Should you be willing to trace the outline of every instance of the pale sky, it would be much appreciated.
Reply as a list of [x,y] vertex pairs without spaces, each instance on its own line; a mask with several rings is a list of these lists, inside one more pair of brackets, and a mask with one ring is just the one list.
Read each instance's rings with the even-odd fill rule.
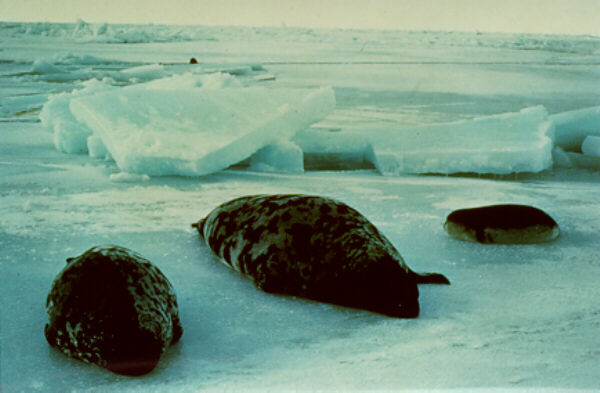
[[448,30],[543,33],[600,35],[600,0],[0,0],[0,21],[49,21],[74,22],[79,19],[89,22],[178,24],[199,25],[297,26],[308,27],[373,28],[408,30]]

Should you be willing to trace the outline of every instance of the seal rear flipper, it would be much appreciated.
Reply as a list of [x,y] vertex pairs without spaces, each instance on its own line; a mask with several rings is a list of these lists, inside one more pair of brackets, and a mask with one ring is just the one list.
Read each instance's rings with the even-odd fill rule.
[[204,219],[202,219],[198,221],[191,224],[191,227],[195,228],[199,231],[202,231],[203,226],[204,222]]
[[418,273],[411,271],[411,274],[414,278],[417,284],[443,284],[450,285],[450,281],[443,274],[437,273]]

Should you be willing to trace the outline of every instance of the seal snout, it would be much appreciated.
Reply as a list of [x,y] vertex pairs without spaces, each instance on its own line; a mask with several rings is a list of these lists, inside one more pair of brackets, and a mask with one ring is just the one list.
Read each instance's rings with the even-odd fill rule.
[[158,363],[162,352],[162,343],[149,331],[142,330],[134,333],[122,336],[112,352],[106,356],[107,366],[109,370],[122,375],[134,376],[138,376],[146,374],[152,371]]
[[384,299],[380,299],[380,301],[376,301],[370,305],[365,306],[364,308],[390,317],[399,318],[404,318],[409,319],[418,317],[420,312],[420,308],[418,300],[418,292],[416,296],[408,296],[404,295],[390,296]]
[[404,318],[415,318],[419,316],[420,308],[418,298],[419,300],[419,292],[417,284],[411,280],[411,282],[404,282],[399,284],[400,288],[396,290],[396,295],[389,296],[388,299],[393,302],[391,305],[392,309],[385,313],[393,317]]
[[[417,283],[414,277],[404,274],[398,268],[388,272],[380,271],[370,279],[370,283],[365,286],[366,291],[362,296],[363,299],[368,299],[364,308],[390,317],[401,318],[417,318],[420,312],[419,299],[419,291]],[[387,282],[382,283],[383,277],[388,278]]]
[[397,314],[392,316],[403,318],[418,318],[420,311],[420,307],[418,301],[403,304],[399,304],[397,308]]

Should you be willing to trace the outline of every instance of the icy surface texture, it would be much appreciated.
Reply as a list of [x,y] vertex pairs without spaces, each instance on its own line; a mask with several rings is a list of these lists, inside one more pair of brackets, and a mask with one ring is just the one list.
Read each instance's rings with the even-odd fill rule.
[[549,116],[554,125],[554,135],[555,144],[567,151],[580,151],[582,143],[586,137],[590,135],[595,136],[600,136],[600,107],[593,107],[560,113]]
[[137,43],[168,42],[173,43],[187,41],[222,42],[228,40],[242,39],[246,41],[276,40],[280,42],[292,41],[296,43],[301,42],[305,44],[316,43],[336,44],[350,42],[374,41],[394,44],[395,48],[399,46],[411,48],[418,46],[442,47],[444,46],[481,49],[489,48],[555,52],[560,53],[597,53],[599,38],[595,36],[572,36],[508,33],[460,32],[443,33],[432,31],[413,32],[409,31],[361,30],[348,29],[340,30],[300,28],[254,27],[231,27],[144,25],[136,25],[92,23],[80,20],[75,23],[20,23],[0,22],[0,35],[13,38],[32,37],[57,37],[83,43]]
[[325,117],[335,107],[335,98],[332,89],[269,89],[258,87],[231,89],[205,89],[163,90],[149,89],[144,86],[135,86],[118,90],[75,99],[69,105],[76,118],[100,137],[120,169],[125,172],[153,175],[179,175],[190,176],[210,174],[225,168],[246,158],[265,145],[279,139],[289,139],[298,131]]
[[[40,23],[20,24],[8,31],[8,35],[15,37],[22,36],[38,36],[57,37],[69,39],[79,42],[116,43],[136,43],[182,41],[195,40],[209,40],[213,38],[202,28],[185,29],[181,27],[154,25],[150,27],[143,25],[111,25],[104,23],[88,23],[79,19],[76,23]],[[11,23],[4,23],[0,27],[12,27]]]
[[298,145],[288,140],[279,140],[271,144],[264,146],[251,156],[250,161],[250,169],[255,171],[266,172],[300,173],[304,171],[303,151]]
[[551,131],[551,123],[547,121],[547,111],[543,106],[539,106],[512,113],[482,117],[477,119],[401,130],[389,129],[376,130],[369,134],[376,156],[376,167],[384,175],[397,175],[403,173],[433,173],[446,174],[471,172],[478,173],[505,174],[523,172],[539,172],[552,166],[552,140],[548,135]]

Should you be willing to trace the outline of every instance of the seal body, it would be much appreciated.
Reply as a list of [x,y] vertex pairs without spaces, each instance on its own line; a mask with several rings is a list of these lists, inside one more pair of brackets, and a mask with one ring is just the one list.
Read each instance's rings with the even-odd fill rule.
[[448,215],[444,227],[447,233],[452,237],[461,240],[483,243],[512,244],[521,244],[545,242],[556,239],[560,233],[558,225],[548,214],[541,210],[531,206],[514,204],[500,204],[457,210]]
[[67,259],[67,266],[56,276],[47,299],[47,312],[49,320],[45,327],[45,335],[49,344],[69,356],[104,367],[116,373],[127,375],[141,375],[149,372],[155,367],[166,348],[179,340],[183,331],[179,318],[176,295],[168,279],[150,262],[133,251],[118,246],[92,247],[78,257]]
[[418,292],[417,283],[450,283],[442,274],[417,274],[408,267],[396,249],[383,234],[359,212],[343,203],[333,199],[317,196],[295,195],[256,195],[235,199],[219,206],[203,219],[192,225],[198,229],[201,238],[224,263],[252,279],[257,287],[267,292],[286,294],[373,311],[392,316],[408,318],[417,317],[419,313]]

